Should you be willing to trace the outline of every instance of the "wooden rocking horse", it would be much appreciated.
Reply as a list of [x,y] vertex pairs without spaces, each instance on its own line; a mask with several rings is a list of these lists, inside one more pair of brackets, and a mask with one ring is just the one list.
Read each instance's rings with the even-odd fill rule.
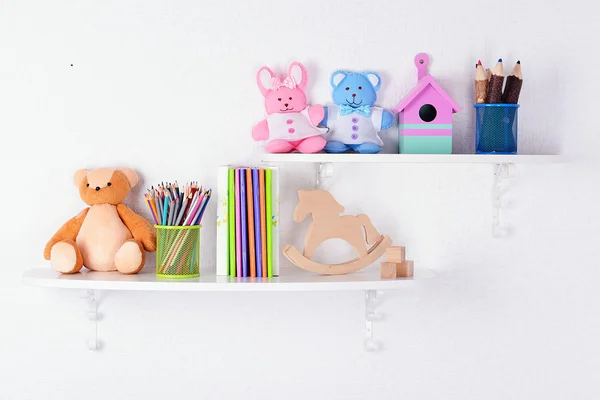
[[[294,221],[300,223],[311,213],[312,221],[306,236],[304,251],[302,255],[294,246],[288,245],[284,248],[283,253],[291,262],[300,268],[316,273],[328,275],[336,275],[345,274],[357,271],[375,262],[392,243],[390,237],[381,235],[372,224],[368,216],[364,214],[354,216],[350,215],[340,216],[344,209],[329,192],[321,190],[304,191],[299,190],[299,202],[294,213]],[[338,238],[347,241],[354,249],[359,257],[345,263],[329,265],[310,261],[317,247],[325,241],[333,238]],[[369,249],[366,245],[372,245]]]

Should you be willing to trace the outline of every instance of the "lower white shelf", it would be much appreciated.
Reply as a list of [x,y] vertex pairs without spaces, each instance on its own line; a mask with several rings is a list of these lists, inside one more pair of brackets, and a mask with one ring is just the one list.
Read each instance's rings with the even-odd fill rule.
[[358,154],[354,153],[350,154],[329,154],[325,153],[309,154],[296,153],[286,154],[271,154],[267,153],[261,155],[261,161],[266,162],[291,163],[464,163],[476,163],[499,164],[507,163],[522,164],[542,164],[559,163],[563,159],[557,155],[541,155],[517,154],[513,155],[499,154]]
[[68,275],[59,274],[48,266],[27,270],[23,276],[23,284],[33,286],[92,290],[156,291],[215,292],[224,292],[235,291],[244,292],[277,291],[350,291],[398,289],[417,279],[426,279],[434,276],[431,271],[415,269],[415,275],[411,278],[399,278],[392,280],[381,280],[379,268],[373,268],[346,275],[321,276],[306,272],[296,268],[283,268],[279,277],[269,278],[231,278],[226,276],[204,275],[198,278],[186,279],[162,279],[156,277],[153,269],[147,269],[135,275],[124,275],[117,272],[97,272],[85,270],[79,273]]

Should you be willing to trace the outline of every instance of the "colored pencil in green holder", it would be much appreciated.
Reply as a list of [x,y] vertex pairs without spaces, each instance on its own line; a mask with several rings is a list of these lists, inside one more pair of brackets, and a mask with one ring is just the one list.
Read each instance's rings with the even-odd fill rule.
[[155,225],[157,233],[156,276],[163,278],[191,278],[200,276],[199,268],[200,264],[200,225],[184,226],[169,226]]

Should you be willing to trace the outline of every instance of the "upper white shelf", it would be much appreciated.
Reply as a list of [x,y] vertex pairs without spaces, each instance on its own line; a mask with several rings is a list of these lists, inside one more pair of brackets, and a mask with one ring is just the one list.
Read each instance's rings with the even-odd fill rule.
[[330,154],[326,153],[310,154],[295,153],[287,154],[270,154],[266,153],[261,155],[262,162],[297,163],[472,163],[505,164],[511,163],[520,164],[542,164],[557,163],[561,161],[560,155],[523,155],[519,154],[515,155],[475,154],[453,154],[449,155],[439,154],[355,154],[350,153],[346,154]]
[[411,278],[400,278],[393,280],[384,280],[380,279],[378,268],[369,269],[346,275],[328,276],[315,275],[295,268],[286,268],[281,270],[281,276],[272,278],[232,278],[224,276],[207,275],[191,279],[158,279],[152,269],[147,269],[135,275],[124,275],[117,272],[96,272],[90,271],[69,275],[63,275],[48,267],[36,268],[26,271],[23,276],[23,284],[34,286],[60,288],[139,291],[187,291],[191,292],[202,291],[239,291],[243,292],[260,291],[341,291],[397,289],[417,279],[424,279],[433,277],[433,273],[427,270],[415,269],[415,276]]

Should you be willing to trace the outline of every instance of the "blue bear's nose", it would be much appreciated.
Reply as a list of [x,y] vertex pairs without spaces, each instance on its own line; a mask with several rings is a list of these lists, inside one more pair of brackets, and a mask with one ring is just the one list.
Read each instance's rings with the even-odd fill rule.
[[352,97],[356,97],[356,94],[354,93],[353,92]]

